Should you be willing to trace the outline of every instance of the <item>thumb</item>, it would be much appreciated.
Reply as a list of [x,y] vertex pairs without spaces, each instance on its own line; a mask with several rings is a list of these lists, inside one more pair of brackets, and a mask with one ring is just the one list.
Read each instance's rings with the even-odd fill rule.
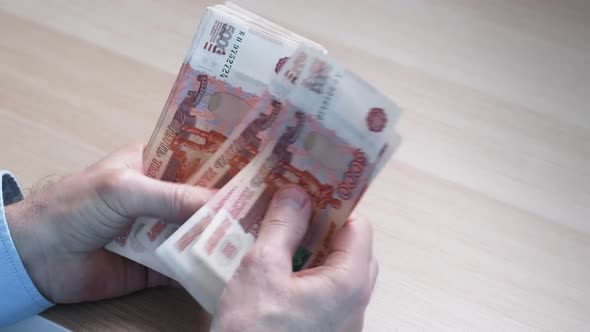
[[145,217],[151,217],[163,219],[172,222],[180,223],[186,220],[213,196],[214,191],[205,188],[156,180],[134,171],[126,170],[107,177],[106,181],[99,182],[97,192],[106,204],[116,213],[126,218]]
[[287,185],[279,190],[274,196],[272,201],[262,222],[260,231],[256,242],[256,246],[263,246],[279,256],[277,258],[289,263],[289,272],[291,272],[291,259],[306,233],[308,226],[311,213],[311,203],[308,195],[301,187],[294,185]]

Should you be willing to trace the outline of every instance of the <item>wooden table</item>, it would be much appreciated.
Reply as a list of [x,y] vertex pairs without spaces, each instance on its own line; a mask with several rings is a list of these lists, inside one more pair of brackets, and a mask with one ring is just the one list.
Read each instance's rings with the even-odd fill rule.
[[[509,330],[590,331],[590,37],[590,4],[586,1],[521,0],[517,1],[426,0],[304,1],[242,0],[240,4],[322,44],[336,57],[394,98],[405,111],[398,127],[405,140],[402,148],[368,192],[359,209],[373,221],[376,229],[375,247],[381,263],[381,274],[366,317],[366,331],[505,331]],[[127,1],[0,0],[0,165],[13,171],[25,187],[34,186],[40,178],[52,174],[80,170],[111,150],[133,139],[148,139],[204,9],[212,1]],[[74,330],[188,330],[207,323],[206,315],[180,290],[155,290],[100,303],[55,307],[44,315]]]

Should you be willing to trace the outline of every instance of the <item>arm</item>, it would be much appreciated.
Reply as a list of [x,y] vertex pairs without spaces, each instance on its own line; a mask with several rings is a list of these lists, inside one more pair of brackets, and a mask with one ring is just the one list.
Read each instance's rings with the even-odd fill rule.
[[53,305],[44,296],[40,294],[27,272],[20,258],[12,238],[5,216],[5,207],[22,199],[22,195],[18,186],[11,174],[5,171],[0,171],[0,295],[0,326],[11,324],[25,318],[36,314]]
[[[0,246],[6,253],[0,255],[3,260],[1,278],[10,276],[6,271],[11,264],[18,266],[16,277],[21,283],[22,294],[27,293],[31,301],[23,305],[4,295],[5,284],[0,283],[0,324],[6,324],[37,313],[54,303],[71,303],[104,299],[124,295],[149,287],[165,285],[171,281],[160,274],[130,260],[102,248],[118,235],[137,217],[152,217],[174,222],[182,222],[195,212],[212,195],[211,191],[201,188],[160,181],[149,178],[143,174],[143,145],[131,145],[112,154],[81,172],[66,177],[37,191],[26,198],[5,208],[6,220],[2,223],[4,247]],[[19,291],[16,286],[10,286],[13,292]]]

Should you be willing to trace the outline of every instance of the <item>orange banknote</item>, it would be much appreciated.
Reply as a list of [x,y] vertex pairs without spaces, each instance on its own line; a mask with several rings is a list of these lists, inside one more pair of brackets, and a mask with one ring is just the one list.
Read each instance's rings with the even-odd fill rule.
[[[311,199],[313,214],[308,233],[293,260],[294,270],[320,265],[328,253],[331,238],[344,223],[376,174],[397,147],[400,139],[394,129],[400,111],[394,103],[367,83],[320,52],[302,46],[295,54],[306,54],[294,75],[287,70],[280,72],[281,77],[271,82],[269,89],[278,81],[280,86],[285,86],[283,78],[287,77],[292,86],[282,97],[274,100],[274,109],[280,109],[280,116],[263,135],[265,143],[248,152],[250,161],[245,168],[239,159],[229,158],[223,159],[226,169],[241,169],[223,189],[224,197],[222,206],[207,214],[196,213],[187,223],[198,224],[205,218],[208,226],[184,249],[183,257],[199,270],[198,282],[193,279],[191,288],[208,290],[206,296],[196,290],[193,295],[201,302],[212,306],[227,281],[233,276],[243,256],[254,243],[262,220],[273,195],[280,188],[288,184],[295,184],[306,190]],[[237,156],[249,149],[247,144],[235,144],[219,151],[215,155]],[[160,255],[171,265],[175,263],[174,251],[168,251],[169,255]],[[185,230],[181,228],[173,235],[177,240]],[[295,68],[293,57],[287,68]],[[184,273],[191,274],[190,268]]]
[[[223,144],[264,93],[270,80],[278,73],[299,44],[305,43],[321,49],[318,45],[265,20],[234,5],[218,5],[207,8],[150,140],[144,152],[144,170],[147,176],[167,181],[190,183],[189,178],[201,169],[204,164]],[[154,250],[179,226],[169,224],[162,220],[146,218],[139,218],[118,238],[105,247],[110,250],[164,273],[169,274],[154,255]]]

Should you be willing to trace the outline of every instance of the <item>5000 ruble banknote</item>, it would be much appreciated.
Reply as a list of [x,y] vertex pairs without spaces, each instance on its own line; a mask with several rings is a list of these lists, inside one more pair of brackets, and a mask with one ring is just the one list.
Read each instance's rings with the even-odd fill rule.
[[[234,5],[217,5],[207,9],[159,119],[156,127],[144,154],[144,168],[147,176],[173,182],[186,182],[218,149],[261,97],[271,79],[281,68],[299,44],[305,43],[321,49],[319,45],[313,43]],[[154,258],[154,250],[179,226],[169,224],[162,220],[140,218],[122,235],[109,244],[106,248],[166,274],[171,274]]]
[[[275,121],[272,130],[267,131],[267,142],[245,168],[223,188],[230,194],[213,219],[207,219],[208,226],[190,248],[193,260],[206,277],[192,278],[192,287],[209,290],[207,294],[193,294],[207,309],[211,309],[225,284],[234,274],[243,256],[254,243],[261,222],[273,195],[280,188],[288,184],[296,184],[306,190],[310,196],[313,214],[308,234],[294,257],[293,268],[297,270],[321,264],[328,253],[329,244],[334,233],[341,227],[379,169],[395,149],[400,140],[393,127],[400,113],[395,104],[364,81],[321,53],[308,48],[299,74],[295,78],[295,83],[284,99],[280,99],[283,115],[280,121]],[[175,257],[163,257],[172,263]]]

